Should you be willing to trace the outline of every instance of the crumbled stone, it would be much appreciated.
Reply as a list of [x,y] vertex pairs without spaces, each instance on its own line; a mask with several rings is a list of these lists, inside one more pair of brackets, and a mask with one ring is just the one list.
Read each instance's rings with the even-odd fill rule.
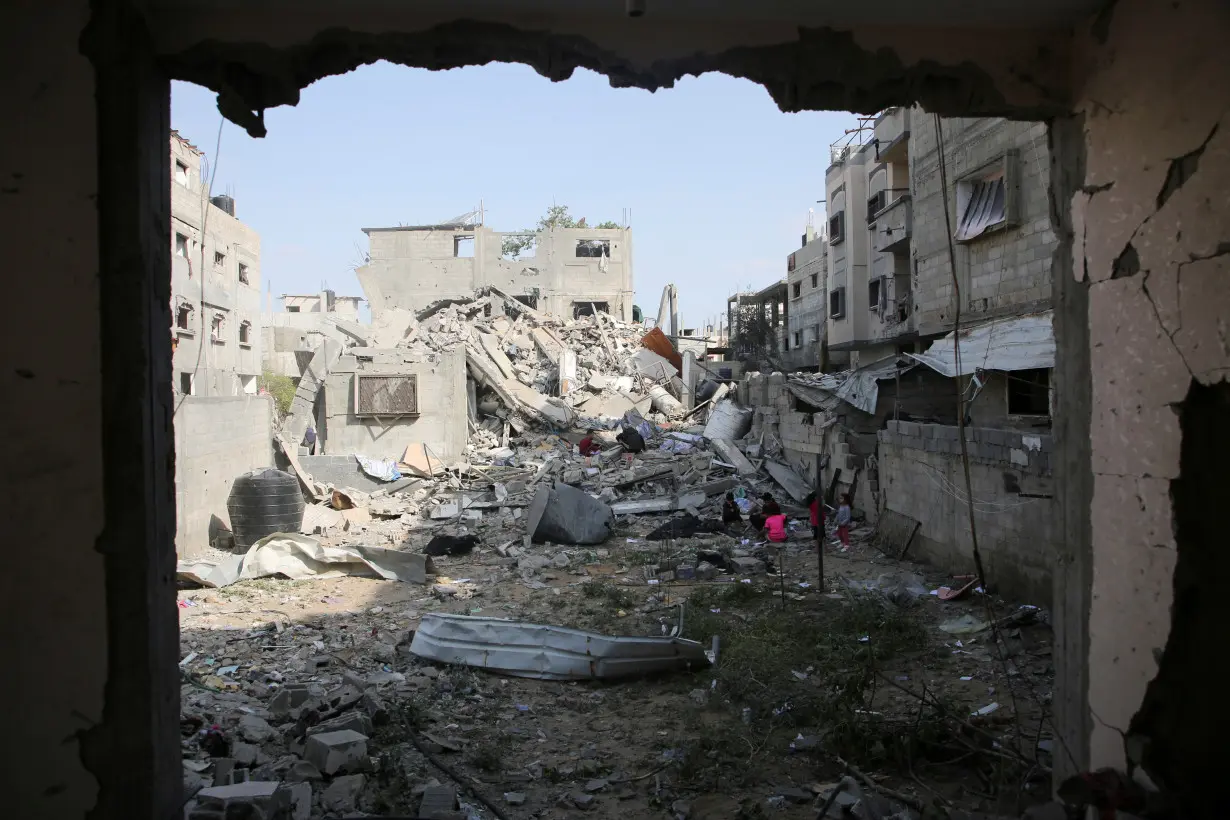
[[321,804],[326,809],[343,815],[352,813],[356,810],[358,798],[366,784],[366,777],[362,774],[353,774],[335,778],[321,796]]
[[367,753],[367,736],[351,730],[343,730],[314,735],[308,739],[305,749],[305,757],[320,771],[329,776],[343,772],[356,772],[367,771],[370,767],[370,759]]
[[425,820],[451,820],[456,816],[457,802],[456,791],[452,786],[444,785],[432,785],[424,789],[418,815]]
[[238,733],[246,740],[258,744],[273,740],[276,736],[276,730],[264,719],[255,715],[244,715],[240,720],[238,726]]
[[524,793],[516,792],[504,792],[504,799],[509,805],[518,806],[523,805],[526,801],[526,796]]
[[373,732],[372,720],[365,714],[354,712],[350,712],[331,720],[320,723],[307,729],[306,734],[308,738],[321,734],[349,730],[370,737]]

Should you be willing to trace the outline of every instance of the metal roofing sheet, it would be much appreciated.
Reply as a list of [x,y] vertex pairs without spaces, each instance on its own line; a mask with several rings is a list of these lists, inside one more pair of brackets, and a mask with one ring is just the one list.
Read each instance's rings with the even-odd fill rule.
[[[969,375],[980,369],[1007,371],[1053,368],[1055,360],[1055,345],[1052,321],[1052,310],[1040,313],[1001,319],[974,327],[961,330],[959,335],[952,333],[937,341],[924,353],[906,355],[946,376]],[[958,348],[960,356],[960,366],[956,365]]]

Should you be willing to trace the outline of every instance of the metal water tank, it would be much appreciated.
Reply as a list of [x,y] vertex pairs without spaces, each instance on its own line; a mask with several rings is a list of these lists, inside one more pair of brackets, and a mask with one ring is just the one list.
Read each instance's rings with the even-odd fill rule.
[[234,551],[244,555],[255,542],[276,532],[298,533],[302,525],[305,506],[298,480],[290,474],[272,468],[246,473],[235,480],[227,504],[234,540]]

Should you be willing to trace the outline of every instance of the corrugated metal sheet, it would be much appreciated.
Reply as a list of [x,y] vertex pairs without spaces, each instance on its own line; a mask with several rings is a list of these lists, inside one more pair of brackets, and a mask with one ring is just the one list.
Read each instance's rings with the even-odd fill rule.
[[791,377],[788,387],[793,393],[809,403],[831,412],[837,408],[834,399],[846,402],[867,413],[874,413],[878,397],[878,381],[895,378],[898,373],[903,373],[913,368],[913,364],[901,364],[898,356],[891,356],[855,370],[841,373],[805,377],[797,374]]
[[684,639],[603,635],[569,628],[525,623],[501,619],[431,613],[424,616],[411,643],[410,651],[415,655],[439,662],[469,666],[520,677],[561,680],[612,679],[670,671],[699,670],[711,665],[701,643]]
[[960,368],[956,365],[957,339],[953,333],[935,342],[924,354],[906,354],[946,376],[969,375],[980,369],[1007,371],[1053,368],[1055,360],[1055,345],[1052,321],[1052,310],[1040,313],[998,320],[961,331],[959,340]]

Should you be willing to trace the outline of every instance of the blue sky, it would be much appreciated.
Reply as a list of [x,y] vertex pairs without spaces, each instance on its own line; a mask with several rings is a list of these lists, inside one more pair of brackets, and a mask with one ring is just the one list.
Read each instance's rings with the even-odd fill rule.
[[361,227],[428,223],[456,216],[484,203],[489,228],[514,231],[533,225],[554,200],[591,221],[620,220],[624,209],[631,209],[637,303],[654,316],[664,283],[676,283],[685,324],[695,326],[725,310],[725,296],[750,284],[758,288],[785,275],[785,257],[799,245],[809,206],[820,212],[828,145],[855,121],[848,113],[782,114],[759,85],[717,74],[682,79],[674,88],[652,94],[638,89],[612,89],[604,77],[582,70],[563,83],[551,83],[525,66],[498,64],[434,73],[382,63],[318,82],[304,91],[299,106],[267,110],[268,137],[254,140],[229,122],[223,127],[220,152],[214,155],[220,117],[211,91],[178,81],[172,88],[172,125],[205,152],[216,166],[215,192],[234,191],[238,217],[262,234],[262,274],[274,293],[317,291],[324,281],[340,294],[362,294],[351,269],[367,246]]

